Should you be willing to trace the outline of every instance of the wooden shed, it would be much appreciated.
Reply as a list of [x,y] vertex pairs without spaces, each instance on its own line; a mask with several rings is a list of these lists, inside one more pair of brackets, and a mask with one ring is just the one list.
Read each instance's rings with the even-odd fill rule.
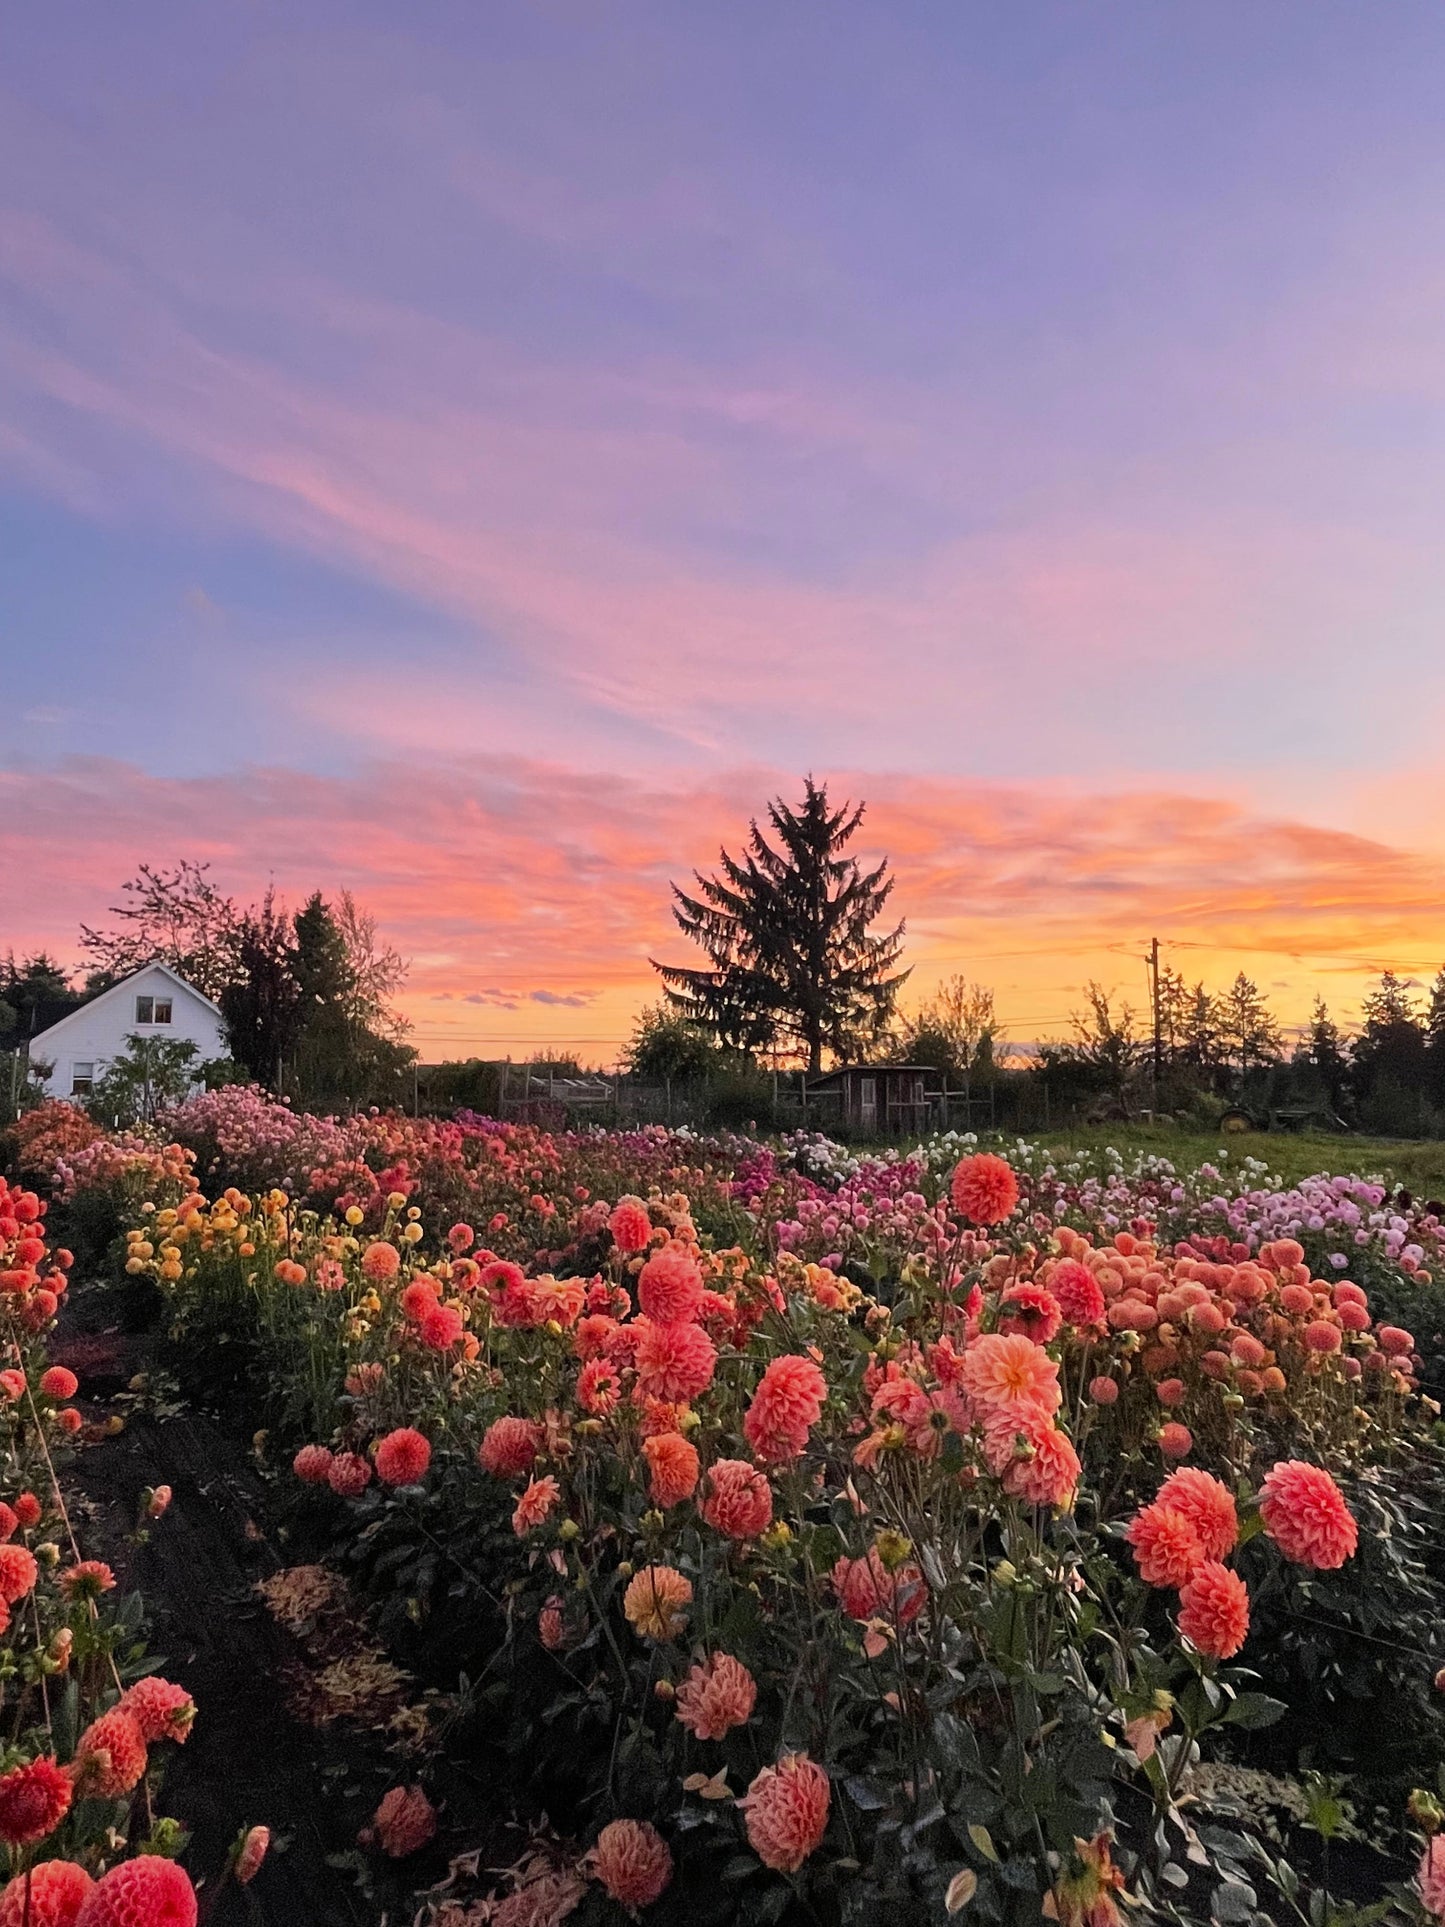
[[922,1135],[938,1120],[943,1102],[942,1074],[930,1067],[906,1065],[845,1065],[806,1080],[806,1103],[810,1110],[815,1101],[830,1121],[865,1134],[888,1137]]

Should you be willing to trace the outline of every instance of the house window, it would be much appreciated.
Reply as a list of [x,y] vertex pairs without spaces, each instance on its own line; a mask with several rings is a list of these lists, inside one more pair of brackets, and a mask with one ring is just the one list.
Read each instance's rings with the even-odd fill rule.
[[93,1092],[94,1074],[94,1061],[75,1061],[72,1068],[72,1096],[88,1096]]
[[136,1016],[135,1020],[137,1024],[170,1024],[172,1020],[172,999],[147,996],[136,996]]

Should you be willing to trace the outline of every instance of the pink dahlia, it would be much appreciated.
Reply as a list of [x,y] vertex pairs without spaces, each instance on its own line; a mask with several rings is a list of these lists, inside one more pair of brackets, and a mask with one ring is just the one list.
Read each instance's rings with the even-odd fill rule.
[[377,1842],[388,1856],[396,1859],[405,1858],[428,1844],[437,1831],[436,1813],[424,1790],[418,1785],[392,1787],[383,1798],[373,1817],[372,1826]]
[[632,1255],[645,1249],[651,1239],[652,1227],[647,1205],[640,1199],[631,1195],[622,1197],[613,1208],[608,1220],[609,1230],[619,1251],[626,1255]]
[[534,1421],[518,1416],[505,1416],[494,1421],[485,1434],[478,1452],[478,1459],[484,1470],[496,1477],[511,1479],[530,1471],[535,1462],[542,1443],[542,1430]]
[[1175,1470],[1164,1482],[1156,1496],[1156,1504],[1183,1514],[1193,1527],[1206,1558],[1223,1559],[1236,1545],[1238,1538],[1238,1518],[1233,1494],[1218,1479],[1198,1468],[1182,1467]]

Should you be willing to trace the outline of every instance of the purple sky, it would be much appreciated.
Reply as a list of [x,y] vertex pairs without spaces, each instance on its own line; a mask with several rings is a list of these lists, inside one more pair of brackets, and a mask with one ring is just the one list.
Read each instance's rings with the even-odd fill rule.
[[1445,523],[1445,13],[1435,6],[527,5],[159,7],[15,10],[0,84],[0,942],[73,944],[138,859],[208,854],[228,888],[356,886],[416,959],[412,1006],[428,1050],[533,1034],[616,1039],[646,987],[665,883],[807,767],[874,799],[873,835],[895,854],[923,981],[947,967],[994,979],[1022,1034],[1063,1019],[1082,979],[1150,935],[1206,947],[1188,970],[1256,969],[1292,1017],[1322,981],[1347,1009],[1372,963],[1432,971],[1445,943],[1441,760]]

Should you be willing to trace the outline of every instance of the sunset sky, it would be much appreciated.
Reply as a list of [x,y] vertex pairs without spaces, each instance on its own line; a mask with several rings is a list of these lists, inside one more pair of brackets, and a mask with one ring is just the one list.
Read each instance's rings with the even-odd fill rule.
[[983,0],[661,2],[260,0],[225,8],[78,3],[9,9],[0,59],[0,948],[47,946],[67,960],[140,859],[205,858],[228,891],[356,889],[413,964],[405,1002],[426,1058],[565,1044],[609,1062],[653,985],[647,955],[671,954],[666,889],[809,770],[870,803],[866,848],[892,856],[918,993],[957,970],[992,984],[1012,1038],[1060,1034],[1091,975],[1142,1002],[1148,938],[1193,979],[1253,973],[1292,1022],[1320,989],[1345,1019],[1381,965],[1427,981],[1445,959],[1445,13],[1431,3],[988,4]]

